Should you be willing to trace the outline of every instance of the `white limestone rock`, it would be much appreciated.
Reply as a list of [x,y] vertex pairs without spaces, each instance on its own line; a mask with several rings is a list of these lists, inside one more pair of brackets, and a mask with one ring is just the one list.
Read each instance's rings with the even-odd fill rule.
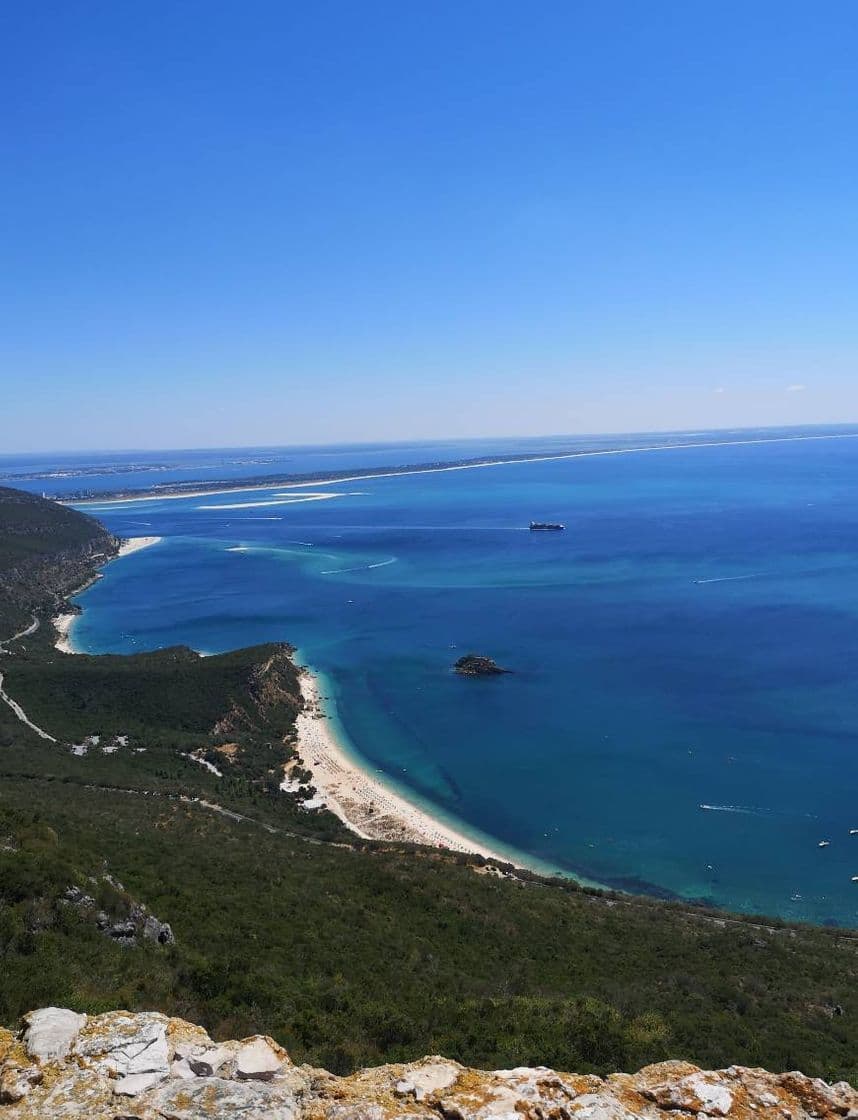
[[[349,1101],[331,1103],[325,1113],[325,1120],[389,1120],[390,1112],[380,1105],[369,1101]],[[396,1114],[397,1120],[434,1120],[432,1114],[402,1112]]]
[[613,1098],[595,1093],[583,1094],[575,1099],[568,1110],[569,1115],[576,1120],[638,1120],[639,1114],[628,1110],[621,1102]]
[[194,1059],[214,1049],[215,1045],[206,1031],[202,1028],[179,1019],[170,1019],[167,1025],[166,1034],[172,1060]]
[[28,1054],[39,1061],[47,1061],[65,1058],[68,1054],[74,1041],[87,1020],[87,1016],[65,1009],[49,1007],[29,1013],[24,1020],[27,1025],[24,1038]]
[[237,1081],[214,1078],[197,1078],[193,1081],[173,1081],[165,1082],[148,1095],[146,1102],[152,1116],[172,1120],[233,1120],[295,1120],[300,1114],[297,1095],[292,1086],[288,1084],[262,1082],[257,1080]]
[[236,1053],[234,1076],[239,1080],[258,1080],[269,1081],[279,1072],[287,1056],[273,1041],[263,1036],[256,1036],[243,1042]]
[[153,1087],[170,1074],[170,1056],[166,1033],[169,1021],[166,1016],[156,1013],[131,1014],[119,1012],[91,1019],[77,1037],[71,1054],[85,1067],[107,1074],[115,1079],[115,1091],[121,1095],[134,1096]]
[[439,1060],[428,1062],[412,1069],[408,1078],[400,1080],[395,1087],[395,1092],[401,1096],[412,1095],[416,1101],[423,1101],[430,1095],[442,1090],[447,1089],[454,1084],[459,1075],[461,1067],[453,1063]]
[[0,1120],[427,1120],[628,1120],[858,1120],[858,1092],[845,1082],[832,1085],[797,1073],[775,1074],[735,1066],[711,1073],[685,1062],[664,1062],[632,1074],[613,1074],[606,1078],[557,1072],[542,1067],[480,1072],[439,1057],[369,1069],[344,1078],[293,1064],[277,1043],[263,1035],[215,1046],[204,1030],[161,1014],[119,1012],[88,1018],[72,1041],[66,1057],[37,1057],[63,1048],[66,1035],[34,1032],[30,1051],[30,1033],[34,1026],[72,1022],[54,1008],[28,1017],[26,1029],[18,1034],[0,1030]]
[[121,1096],[135,1097],[142,1093],[153,1088],[163,1080],[166,1074],[158,1071],[149,1071],[151,1072],[135,1073],[118,1079],[114,1085],[114,1094]]
[[194,1074],[201,1077],[210,1077],[217,1074],[223,1076],[223,1067],[234,1057],[235,1049],[227,1046],[220,1046],[208,1049],[197,1055],[192,1056],[188,1060],[189,1065]]
[[25,1067],[10,1063],[6,1063],[0,1071],[0,1104],[14,1104],[24,1099],[30,1092],[33,1086],[41,1082],[43,1075],[40,1069],[34,1066]]
[[172,1061],[170,1065],[170,1077],[175,1079],[186,1080],[192,1080],[198,1076],[192,1067],[188,1059],[184,1058]]
[[645,1093],[662,1108],[670,1110],[678,1110],[695,1113],[703,1113],[709,1116],[727,1117],[732,1108],[734,1097],[730,1087],[721,1080],[697,1071],[675,1081],[668,1082],[650,1087]]

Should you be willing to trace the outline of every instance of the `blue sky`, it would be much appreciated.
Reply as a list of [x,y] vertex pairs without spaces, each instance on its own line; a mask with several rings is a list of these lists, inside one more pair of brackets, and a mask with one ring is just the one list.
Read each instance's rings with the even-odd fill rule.
[[136,5],[105,0],[11,0],[0,7],[2,129],[0,133],[0,449],[197,446],[858,421],[858,6],[853,2],[705,2],[442,0],[421,3],[152,0]]

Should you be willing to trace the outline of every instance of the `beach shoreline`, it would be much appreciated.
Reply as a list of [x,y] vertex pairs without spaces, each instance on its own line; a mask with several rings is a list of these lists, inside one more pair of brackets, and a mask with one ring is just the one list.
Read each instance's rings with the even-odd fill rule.
[[[56,635],[54,646],[58,651],[68,654],[74,654],[78,652],[72,644],[70,632],[73,624],[81,613],[79,609],[72,611],[66,611],[58,615],[51,621]],[[160,542],[163,538],[159,536],[141,536],[122,540],[117,554],[110,560],[116,560],[151,546]],[[83,592],[93,581],[88,582],[73,592],[70,598]],[[95,579],[101,578],[101,573],[97,573]]]
[[160,536],[151,535],[123,539],[116,557],[113,559],[118,559],[159,543],[163,538]]
[[[366,770],[345,747],[325,707],[319,680],[310,668],[298,664],[299,679],[304,705],[296,720],[296,759],[288,765],[281,788],[286,792],[294,785],[289,772],[297,766],[309,772],[316,791],[313,807],[325,807],[339,818],[360,839],[424,845],[446,851],[477,855],[493,862],[543,875],[559,874],[553,869],[537,860],[529,861],[517,852],[503,853],[488,840],[477,840],[418,805]],[[54,618],[55,648],[64,654],[77,654],[70,631],[81,612],[80,608],[64,612]],[[123,540],[115,560],[159,543],[161,536],[142,536]]]
[[53,625],[56,636],[54,644],[55,648],[62,653],[73,654],[77,652],[71,644],[70,633],[71,626],[78,615],[73,612],[66,612],[58,616],[53,619]]
[[477,854],[496,862],[525,868],[541,874],[552,874],[547,868],[527,867],[525,862],[473,839],[408,800],[362,768],[344,749],[325,709],[318,679],[307,666],[299,666],[300,684],[305,707],[296,719],[297,741],[296,747],[297,765],[311,773],[318,799],[353,832],[363,839],[420,844],[454,852]]
[[816,435],[784,436],[752,439],[712,440],[564,452],[515,458],[502,458],[482,461],[422,467],[418,465],[370,473],[360,473],[329,478],[318,478],[310,474],[298,480],[259,482],[244,486],[226,485],[222,488],[166,493],[148,493],[123,496],[107,495],[103,498],[71,499],[57,499],[60,503],[80,507],[120,505],[144,502],[212,497],[225,494],[236,494],[275,490],[302,489],[311,486],[329,486],[352,482],[411,475],[440,473],[604,456],[648,453],[673,450],[743,446],[778,443],[844,439],[858,439],[858,432],[817,434]]

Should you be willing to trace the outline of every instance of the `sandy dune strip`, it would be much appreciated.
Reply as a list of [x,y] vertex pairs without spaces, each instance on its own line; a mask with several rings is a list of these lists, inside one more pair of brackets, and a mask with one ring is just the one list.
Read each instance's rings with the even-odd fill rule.
[[777,436],[755,438],[708,440],[680,443],[659,444],[550,453],[521,459],[499,458],[477,462],[398,469],[371,474],[359,473],[333,478],[316,479],[311,474],[298,481],[256,483],[248,486],[228,485],[217,489],[158,494],[150,493],[137,496],[95,498],[67,502],[75,507],[121,505],[133,503],[172,500],[261,491],[336,485],[351,482],[420,474],[430,474],[573,459],[713,447],[729,447],[765,444],[858,438],[857,432],[810,435]]

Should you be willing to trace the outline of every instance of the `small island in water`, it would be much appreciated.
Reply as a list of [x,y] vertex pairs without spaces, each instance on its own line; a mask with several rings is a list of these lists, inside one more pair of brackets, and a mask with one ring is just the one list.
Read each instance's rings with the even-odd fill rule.
[[466,676],[491,676],[510,673],[511,670],[501,667],[491,658],[487,656],[470,653],[462,656],[455,663],[453,667],[456,673]]

